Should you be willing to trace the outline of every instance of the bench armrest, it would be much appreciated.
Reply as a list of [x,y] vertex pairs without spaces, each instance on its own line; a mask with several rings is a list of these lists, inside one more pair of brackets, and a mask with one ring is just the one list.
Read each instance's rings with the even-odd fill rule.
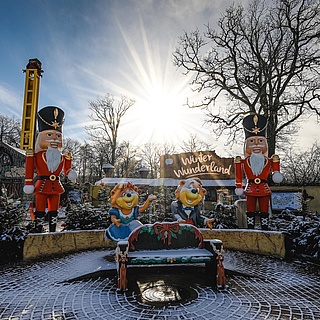
[[126,251],[126,249],[127,249],[129,245],[128,241],[124,240],[120,241],[117,243],[117,249],[118,247],[120,251]]
[[120,265],[122,264],[126,264],[128,260],[128,257],[129,245],[128,241],[119,241],[116,248],[115,253],[115,258],[117,266],[117,271],[119,272]]
[[204,240],[204,248],[211,252],[212,253],[218,254],[223,252],[223,245],[221,240],[217,239],[212,239],[208,240]]

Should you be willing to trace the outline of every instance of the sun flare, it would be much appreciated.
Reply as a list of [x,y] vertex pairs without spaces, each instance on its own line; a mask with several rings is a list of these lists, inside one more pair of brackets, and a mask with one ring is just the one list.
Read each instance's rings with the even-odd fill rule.
[[165,92],[160,90],[154,90],[149,93],[148,99],[141,102],[141,120],[143,124],[143,131],[151,136],[153,140],[160,142],[164,142],[166,141],[171,142],[183,137],[183,121],[182,112],[184,111],[180,104],[182,104],[181,97],[175,95],[169,92]]
[[172,59],[175,44],[166,44],[162,49],[157,41],[148,39],[143,23],[141,21],[140,30],[141,34],[139,39],[142,40],[142,45],[138,46],[134,40],[128,36],[125,30],[119,25],[128,50],[126,51],[125,58],[131,70],[121,71],[122,74],[126,79],[129,85],[127,89],[129,96],[136,100],[136,104],[126,113],[124,127],[121,138],[132,141],[137,145],[151,142],[162,143],[171,143],[177,145],[183,141],[187,141],[191,134],[197,134],[203,123],[203,115],[199,109],[191,109],[186,106],[186,100],[195,93],[190,90],[189,84],[191,79],[182,74],[173,66]]
[[178,93],[173,85],[171,90],[159,87],[147,91],[145,96],[138,99],[135,106],[127,116],[128,121],[128,125],[136,127],[134,133],[135,137],[135,141],[138,141],[138,144],[151,142],[162,143],[169,143],[177,145],[183,141],[187,141],[190,135],[196,133],[197,129],[199,129],[197,118],[199,113],[192,109],[189,109],[185,104],[186,96]]

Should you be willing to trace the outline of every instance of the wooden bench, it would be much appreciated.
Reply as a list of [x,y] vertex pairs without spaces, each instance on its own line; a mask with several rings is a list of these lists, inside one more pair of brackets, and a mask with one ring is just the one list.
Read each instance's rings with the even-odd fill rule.
[[178,264],[204,263],[206,268],[206,272],[210,285],[215,288],[217,287],[217,268],[218,256],[222,251],[222,241],[217,239],[209,240],[204,240],[200,230],[194,226],[189,224],[179,224],[176,222],[161,222],[163,223],[148,224],[140,226],[131,233],[127,241],[119,241],[116,250],[116,255],[118,278],[118,290],[128,290],[127,266],[159,265]]

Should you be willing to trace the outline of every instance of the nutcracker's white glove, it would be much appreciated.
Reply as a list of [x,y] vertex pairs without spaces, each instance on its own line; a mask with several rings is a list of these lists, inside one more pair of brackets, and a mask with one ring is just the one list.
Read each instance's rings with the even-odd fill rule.
[[24,193],[27,194],[32,194],[34,191],[34,186],[32,185],[25,185],[23,188]]
[[272,179],[274,183],[281,183],[283,179],[283,175],[278,171],[275,171],[272,176]]
[[68,174],[68,179],[72,181],[73,183],[76,182],[77,176],[78,176],[76,172],[74,170],[70,170],[70,172]]
[[238,196],[242,196],[244,193],[244,192],[243,188],[236,188],[235,190],[235,194]]

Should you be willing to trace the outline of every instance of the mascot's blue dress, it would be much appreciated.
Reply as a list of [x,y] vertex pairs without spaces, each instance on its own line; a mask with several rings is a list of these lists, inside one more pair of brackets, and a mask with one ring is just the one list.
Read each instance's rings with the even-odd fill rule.
[[127,240],[131,232],[142,224],[140,221],[136,220],[139,214],[138,210],[140,206],[135,206],[129,214],[123,214],[120,209],[115,208],[111,208],[109,211],[110,216],[112,215],[116,216],[117,219],[120,219],[120,227],[118,227],[114,224],[110,225],[105,232],[107,237],[112,240],[115,241]]

